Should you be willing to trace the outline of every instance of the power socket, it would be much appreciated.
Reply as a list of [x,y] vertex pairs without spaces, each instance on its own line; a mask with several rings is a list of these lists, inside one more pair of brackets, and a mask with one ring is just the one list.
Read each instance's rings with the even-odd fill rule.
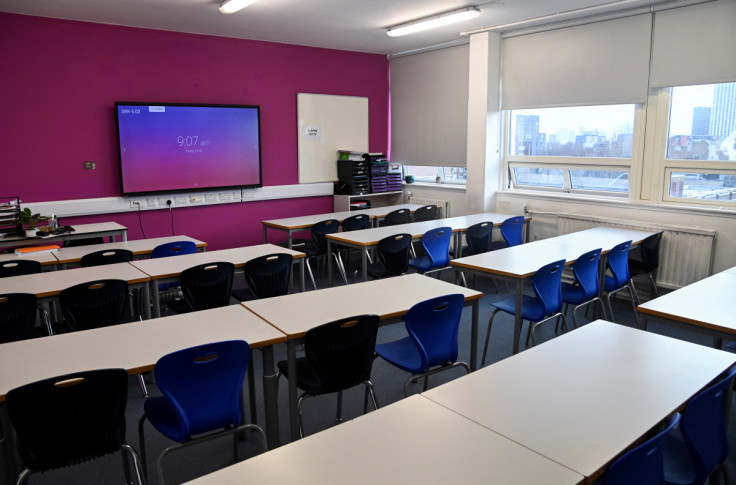
[[130,201],[130,207],[133,208],[137,209],[138,208],[142,208],[146,207],[146,201],[144,200],[138,199],[134,199]]
[[175,204],[179,205],[183,205],[187,204],[188,200],[189,199],[185,196],[176,196],[174,200]]
[[218,197],[217,194],[205,194],[205,202],[216,202],[218,201]]
[[202,196],[200,195],[190,195],[189,200],[192,203],[201,203],[202,201]]
[[220,201],[230,201],[232,200],[232,196],[231,193],[226,192],[224,193],[220,193],[219,196]]

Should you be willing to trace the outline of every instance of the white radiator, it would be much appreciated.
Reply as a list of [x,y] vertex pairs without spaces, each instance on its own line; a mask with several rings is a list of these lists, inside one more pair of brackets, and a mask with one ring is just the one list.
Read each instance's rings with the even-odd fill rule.
[[641,230],[664,231],[660,244],[660,258],[659,265],[655,278],[659,286],[673,289],[682,287],[707,277],[711,275],[716,231],[709,229],[695,228],[649,223],[642,223],[626,220],[576,214],[559,213],[557,217],[557,230],[560,235],[574,232],[598,226],[607,226]]
[[438,208],[438,218],[445,218],[450,217],[450,201],[424,198],[409,196],[408,199],[408,203],[414,204],[429,205],[436,205]]

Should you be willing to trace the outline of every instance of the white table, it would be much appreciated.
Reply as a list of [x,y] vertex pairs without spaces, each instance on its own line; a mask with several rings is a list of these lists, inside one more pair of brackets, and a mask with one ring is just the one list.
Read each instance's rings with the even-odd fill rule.
[[16,255],[15,253],[5,254],[0,254],[0,264],[2,264],[19,260],[30,260],[37,261],[46,269],[51,269],[59,263],[53,252],[40,252],[38,253],[27,253],[20,255]]
[[106,223],[98,223],[73,225],[74,231],[66,234],[56,236],[46,237],[21,238],[17,237],[9,238],[0,238],[0,249],[10,247],[16,247],[29,245],[50,244],[58,242],[64,242],[77,239],[82,239],[96,237],[110,237],[112,241],[116,237],[120,237],[121,241],[127,241],[127,228],[115,222],[108,222]]
[[84,255],[103,250],[120,249],[125,249],[133,252],[134,258],[139,259],[143,257],[150,256],[154,248],[160,245],[172,242],[187,241],[195,242],[198,251],[205,251],[207,243],[187,236],[170,236],[165,237],[153,238],[130,241],[115,242],[83,246],[62,248],[53,253],[56,258],[61,265],[65,265],[79,263]]
[[581,483],[583,477],[547,459],[420,396],[412,396],[361,417],[191,481],[191,485],[232,485],[246,483],[268,483],[313,485],[336,484],[457,484],[489,484],[520,485],[524,484],[569,485]]
[[178,281],[181,272],[191,267],[203,264],[217,262],[229,262],[234,264],[236,268],[242,268],[247,261],[262,256],[275,253],[284,253],[292,255],[295,263],[300,262],[301,291],[304,291],[304,253],[269,244],[194,253],[173,257],[133,261],[131,264],[148,275],[152,281],[152,301],[154,309],[154,316],[158,318],[161,314],[159,298],[159,284]]
[[682,328],[706,334],[714,337],[714,347],[721,348],[723,339],[736,340],[736,268],[732,268],[694,283],[639,305],[638,310],[642,317],[640,321],[640,328],[646,329],[648,321],[655,321]]
[[[475,369],[477,365],[477,338],[479,303],[483,293],[436,279],[416,274],[393,277],[369,282],[292,294],[279,297],[243,302],[244,306],[286,334],[289,371],[289,375],[296,376],[296,344],[311,328],[342,318],[363,314],[378,314],[383,323],[401,321],[411,307],[422,301],[447,294],[460,293],[465,296],[465,304],[472,306],[471,355],[470,369]],[[297,418],[297,396],[296,379],[288,379],[292,441],[298,439]]]
[[591,482],[601,475],[614,458],[645,435],[661,421],[679,409],[693,396],[736,363],[736,355],[601,320],[597,320],[550,341],[423,393],[428,398],[586,477],[586,482]]
[[390,212],[401,209],[408,209],[412,212],[421,207],[421,204],[400,204],[395,205],[356,210],[302,216],[269,220],[262,221],[263,229],[264,243],[268,243],[267,236],[267,229],[281,230],[287,232],[287,244],[290,249],[292,246],[292,237],[294,232],[310,229],[313,225],[324,220],[335,219],[341,223],[346,218],[356,215],[365,214],[369,216],[372,222],[377,221],[383,218]]
[[[367,281],[368,277],[367,268],[367,253],[369,249],[375,248],[380,240],[386,237],[404,233],[410,234],[413,239],[420,238],[428,231],[440,227],[451,227],[455,237],[454,247],[460,248],[461,235],[472,225],[483,222],[492,221],[496,227],[513,215],[488,212],[484,213],[397,225],[380,227],[356,231],[343,232],[327,235],[328,249],[328,255],[332,244],[337,244],[361,250],[361,258],[363,280]],[[332,283],[332,260],[328,257],[328,275],[330,286]],[[529,222],[531,218],[525,218],[525,225]]]
[[601,272],[605,267],[605,254],[615,245],[628,240],[632,240],[632,246],[638,244],[653,232],[605,227],[601,226],[577,232],[462,258],[451,260],[449,264],[457,270],[498,278],[513,282],[515,286],[515,297],[514,336],[512,349],[514,354],[518,352],[522,327],[521,308],[524,281],[532,277],[538,269],[547,264],[564,259],[567,265],[574,263],[581,254],[602,247]]

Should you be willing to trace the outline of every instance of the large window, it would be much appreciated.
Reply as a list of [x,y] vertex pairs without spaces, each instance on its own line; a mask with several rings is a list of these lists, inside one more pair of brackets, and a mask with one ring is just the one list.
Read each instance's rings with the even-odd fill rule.
[[404,176],[409,175],[414,178],[414,182],[429,183],[438,183],[464,185],[466,184],[466,178],[467,168],[463,167],[447,166],[448,167],[438,166],[403,165]]
[[634,130],[636,106],[629,104],[516,110],[508,112],[508,150],[507,154],[513,186],[521,188],[534,188],[572,192],[595,192],[613,195],[629,194],[629,175],[634,143]]

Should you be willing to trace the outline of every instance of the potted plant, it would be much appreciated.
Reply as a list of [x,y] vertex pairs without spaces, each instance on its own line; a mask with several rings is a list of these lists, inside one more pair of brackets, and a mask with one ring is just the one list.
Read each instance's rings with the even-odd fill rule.
[[29,208],[24,208],[20,213],[19,217],[19,221],[22,225],[25,230],[27,237],[31,237],[35,236],[37,231],[36,226],[39,221],[44,221],[50,218],[47,216],[42,216],[38,213],[33,214]]

